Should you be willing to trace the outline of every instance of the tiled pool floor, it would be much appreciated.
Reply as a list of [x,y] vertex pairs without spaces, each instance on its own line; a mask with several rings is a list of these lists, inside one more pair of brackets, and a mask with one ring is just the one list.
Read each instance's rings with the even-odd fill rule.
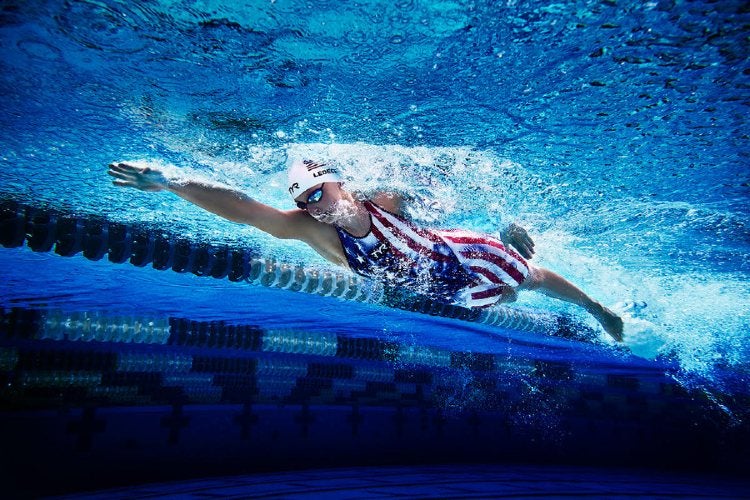
[[156,484],[110,490],[85,495],[75,494],[74,498],[105,498],[109,499],[154,498],[332,498],[337,499],[414,498],[470,499],[484,498],[630,498],[750,498],[750,481],[695,474],[677,474],[611,469],[600,470],[595,468],[482,465],[439,466],[389,467],[372,467],[284,472]]

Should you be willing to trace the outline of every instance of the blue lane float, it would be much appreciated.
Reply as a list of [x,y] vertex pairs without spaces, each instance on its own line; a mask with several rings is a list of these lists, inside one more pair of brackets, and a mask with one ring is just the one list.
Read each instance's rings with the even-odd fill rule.
[[2,200],[0,204],[0,245],[10,248],[25,245],[34,252],[52,252],[65,258],[81,254],[89,260],[101,260],[106,256],[110,262],[118,264],[127,263],[139,267],[150,265],[156,270],[165,270],[239,282],[244,281],[250,284],[359,302],[373,303],[418,313],[580,340],[590,340],[597,335],[594,330],[565,316],[548,313],[525,311],[502,306],[480,310],[444,304],[399,288],[391,287],[342,271],[290,264],[261,254],[254,248],[196,242],[168,230],[112,221],[98,216],[81,216],[56,208],[34,207],[12,200]]

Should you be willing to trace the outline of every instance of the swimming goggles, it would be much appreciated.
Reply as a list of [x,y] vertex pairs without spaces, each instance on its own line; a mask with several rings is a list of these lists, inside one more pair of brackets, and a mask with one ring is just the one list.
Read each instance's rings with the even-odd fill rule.
[[324,194],[323,189],[323,183],[321,186],[310,193],[307,198],[306,202],[297,201],[296,203],[297,207],[303,210],[306,210],[308,204],[314,204],[320,202]]

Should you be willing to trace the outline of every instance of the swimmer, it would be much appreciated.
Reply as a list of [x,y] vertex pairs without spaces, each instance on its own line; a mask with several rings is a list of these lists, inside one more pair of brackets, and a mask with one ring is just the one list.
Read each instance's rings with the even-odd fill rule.
[[384,192],[365,199],[343,188],[343,178],[337,168],[307,158],[291,161],[288,173],[288,191],[298,207],[294,210],[280,210],[261,203],[231,188],[194,181],[176,181],[168,178],[159,167],[131,162],[111,163],[108,172],[116,186],[133,188],[149,192],[168,191],[230,221],[251,225],[277,238],[298,240],[307,244],[326,259],[363,276],[383,281],[392,286],[404,286],[442,302],[472,308],[483,308],[516,300],[517,291],[532,290],[580,306],[592,315],[609,335],[619,342],[623,339],[623,320],[558,274],[527,262],[535,253],[533,240],[522,226],[513,223],[500,233],[500,238],[465,230],[446,230],[422,228],[412,223],[402,214],[407,199],[403,195]]

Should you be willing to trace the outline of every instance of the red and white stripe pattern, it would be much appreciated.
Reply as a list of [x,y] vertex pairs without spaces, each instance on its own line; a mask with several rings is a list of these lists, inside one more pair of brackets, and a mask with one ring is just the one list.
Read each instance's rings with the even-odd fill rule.
[[437,232],[449,246],[462,264],[470,269],[479,279],[475,286],[463,291],[463,299],[467,307],[488,307],[500,300],[504,289],[508,287],[515,288],[524,282],[529,273],[528,265],[524,259],[497,239],[490,236],[463,230],[442,230]]
[[439,236],[430,231],[418,227],[384,210],[370,202],[365,202],[365,206],[372,215],[372,232],[380,241],[387,240],[397,257],[412,260],[419,260],[425,257],[438,262],[450,260],[450,256],[436,252],[436,245],[444,245],[445,243]]
[[311,160],[303,160],[303,162],[306,166],[307,167],[307,171],[312,171],[312,170],[326,166],[326,164],[324,163],[318,163]]
[[[477,278],[475,285],[461,292],[460,304],[469,307],[489,307],[501,299],[503,290],[508,287],[515,288],[524,282],[529,272],[528,266],[522,257],[491,236],[462,230],[431,230],[420,228],[384,210],[372,203],[366,201],[365,206],[372,215],[372,232],[380,241],[387,240],[395,256],[407,263],[427,258],[436,262],[448,262],[454,257],[437,251],[441,248],[451,251],[462,265],[470,270]],[[450,279],[450,276],[436,276],[435,279]]]

